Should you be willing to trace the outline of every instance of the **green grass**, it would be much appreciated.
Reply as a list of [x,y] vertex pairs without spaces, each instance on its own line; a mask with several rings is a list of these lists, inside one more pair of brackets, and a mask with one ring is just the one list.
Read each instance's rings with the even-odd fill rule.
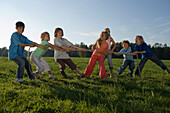
[[[59,65],[55,63],[53,58],[45,58],[50,65],[52,70],[52,74],[57,78],[54,80],[50,80],[47,73],[41,75],[41,80],[40,78],[39,83],[29,80],[25,71],[24,78],[25,82],[21,84],[15,81],[16,70],[17,66],[14,62],[9,62],[7,58],[0,57],[0,113],[11,112],[34,112],[32,113],[39,112],[51,113],[54,112],[80,112],[84,113],[91,112],[96,112],[135,113],[155,113],[170,112],[170,75],[166,74],[162,69],[152,62],[150,61],[147,62],[142,72],[142,77],[136,77],[132,78],[127,76],[128,70],[127,68],[123,74],[119,76],[115,74],[113,79],[109,78],[105,79],[100,79],[98,73],[98,62],[91,76],[80,80],[78,78],[78,74],[67,67],[66,72],[68,76],[66,79],[61,76],[59,70]],[[89,61],[89,58],[72,58],[73,61],[83,73]],[[116,72],[123,61],[122,59],[113,59],[114,73]],[[170,68],[170,60],[164,60],[163,62]],[[108,76],[110,74],[109,69],[107,64],[107,60],[105,60],[106,67]],[[34,71],[36,70],[34,65],[35,64],[31,63]]]

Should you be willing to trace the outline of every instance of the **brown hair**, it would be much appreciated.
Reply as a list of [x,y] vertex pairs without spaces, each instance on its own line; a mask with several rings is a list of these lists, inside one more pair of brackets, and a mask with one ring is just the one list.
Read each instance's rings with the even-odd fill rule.
[[142,36],[141,35],[138,35],[134,37],[136,38],[142,43],[144,43],[144,40]]
[[130,43],[128,40],[123,40],[122,42],[122,46],[125,42],[126,43],[128,44],[129,47]]
[[48,35],[50,34],[48,32],[43,32],[40,37],[41,39],[42,42],[47,34]]
[[[110,29],[109,28],[105,28],[104,30],[106,33],[108,29],[110,32]],[[109,34],[108,34],[109,36],[111,35]]]
[[[101,36],[97,41],[97,47],[100,48],[101,46],[101,41],[102,43]],[[101,34],[105,34],[106,36],[106,41],[109,37],[109,34],[107,32],[103,31],[102,33],[101,31]]]
[[60,31],[62,31],[62,36],[64,36],[63,30],[60,28],[56,28],[54,32],[54,37],[57,37],[57,33]]

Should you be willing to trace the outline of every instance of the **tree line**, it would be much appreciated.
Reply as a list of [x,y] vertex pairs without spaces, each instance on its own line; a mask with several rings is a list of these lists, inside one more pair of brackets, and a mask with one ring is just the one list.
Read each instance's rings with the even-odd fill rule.
[[[170,59],[170,47],[167,46],[167,44],[155,43],[153,46],[149,45],[148,46],[151,51],[159,58],[162,59],[166,59],[166,60]],[[92,52],[75,51],[74,51],[69,52],[67,53],[72,57],[91,57],[92,53]],[[8,49],[5,47],[1,48],[0,49],[0,56],[4,57],[8,57]],[[75,45],[80,47],[82,48],[91,49],[92,45],[92,44],[88,46],[89,45],[87,45],[82,42],[79,44],[75,44]],[[54,50],[49,50],[42,56],[45,57],[54,57]],[[116,47],[114,51],[117,52],[119,52],[122,48],[121,42],[117,42],[116,45]],[[123,58],[123,56],[122,55],[118,56],[116,55],[112,55],[113,58]],[[134,43],[130,43],[130,45],[132,49],[132,52],[136,44]],[[25,52],[24,52],[27,57],[27,52],[25,49]],[[139,58],[141,57],[139,54]],[[135,55],[134,58],[136,57]],[[112,46],[113,48],[113,45]]]

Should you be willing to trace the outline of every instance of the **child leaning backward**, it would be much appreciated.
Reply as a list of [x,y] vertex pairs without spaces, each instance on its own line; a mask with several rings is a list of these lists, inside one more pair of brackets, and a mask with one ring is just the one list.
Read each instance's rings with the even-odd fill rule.
[[[135,44],[134,52],[129,54],[134,55],[138,54],[136,53],[141,53],[142,57],[142,58],[139,64],[139,68],[136,69],[135,76],[141,76],[139,72],[143,72],[142,71],[142,70],[145,64],[148,60],[149,59],[153,62],[155,63],[163,69],[168,74],[170,74],[170,72],[166,65],[155,55],[154,55],[150,49],[149,49],[147,45],[144,41],[143,37],[141,35],[137,35],[135,38],[136,46]],[[139,70],[140,67],[140,71]]]
[[132,52],[130,45],[129,47],[130,44],[128,40],[124,40],[123,42],[122,40],[122,44],[123,48],[118,52],[111,52],[114,54],[118,55],[122,55],[123,53],[124,59],[123,64],[120,66],[117,72],[118,75],[122,74],[122,72],[127,68],[125,67],[129,66],[129,70],[128,75],[130,75],[132,78],[134,68],[135,68],[133,56],[128,54]]
[[32,70],[31,66],[29,62],[24,54],[24,50],[25,46],[35,47],[33,46],[39,47],[43,49],[45,49],[47,48],[43,46],[31,41],[26,37],[23,35],[22,34],[24,31],[25,26],[24,23],[19,21],[19,22],[16,23],[16,28],[17,32],[14,32],[11,37],[11,42],[9,48],[9,58],[10,62],[12,60],[18,65],[17,70],[16,81],[19,82],[24,82],[23,77],[24,72],[24,68],[26,69],[27,73],[28,76],[30,80],[36,80],[34,81],[38,82],[32,74]]
[[[31,55],[31,59],[34,64],[36,65],[37,69],[37,70],[38,71],[34,72],[34,76],[35,74],[38,80],[40,77],[38,74],[40,74],[44,71],[49,73],[49,77],[50,79],[54,79],[55,77],[52,76],[50,67],[49,65],[42,56],[42,55],[48,51],[48,49],[44,49],[46,50],[39,48],[37,48]],[[44,32],[42,33],[40,39],[41,37],[41,44],[39,45],[42,45],[46,47],[46,48],[50,48],[48,47],[55,49],[62,51],[63,51],[65,50],[48,42],[49,40],[50,42],[50,36],[48,32]]]
[[[83,74],[82,74],[79,69],[73,62],[67,53],[60,50],[56,50],[55,48],[54,53],[54,57],[55,61],[59,64],[60,68],[60,73],[61,71],[62,76],[66,78],[67,75],[66,75],[65,71],[64,71],[66,67],[65,64],[67,64],[72,70],[76,70],[76,71],[82,78]],[[67,51],[74,51],[79,50],[84,51],[88,51],[87,49],[81,48],[74,45],[69,41],[67,39],[63,38],[64,34],[62,29],[60,28],[56,28],[54,32],[54,45],[58,46]]]

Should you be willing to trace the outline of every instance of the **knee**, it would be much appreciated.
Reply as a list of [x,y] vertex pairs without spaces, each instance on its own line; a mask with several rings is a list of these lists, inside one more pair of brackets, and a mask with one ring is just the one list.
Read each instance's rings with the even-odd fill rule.
[[25,61],[24,61],[18,65],[20,66],[18,67],[24,68],[25,66]]

